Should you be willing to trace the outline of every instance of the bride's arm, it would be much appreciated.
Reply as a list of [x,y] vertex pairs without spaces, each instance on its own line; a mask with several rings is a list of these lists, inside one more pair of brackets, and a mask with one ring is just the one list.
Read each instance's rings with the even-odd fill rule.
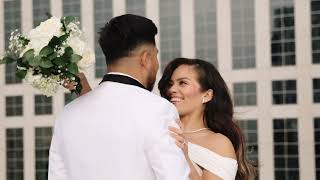
[[[182,130],[179,129],[174,127],[169,127],[170,132],[171,130],[170,134],[176,141],[176,145],[183,150],[184,154],[190,168],[190,176],[189,174],[190,180],[222,180],[220,177],[204,169],[202,175],[199,175],[194,164],[192,162],[188,155],[188,148],[187,143],[183,135],[183,134]],[[177,124],[181,125],[180,126],[180,128],[183,129],[181,122]]]
[[[82,89],[79,95],[78,93],[78,96],[81,96],[92,90],[84,73],[78,73],[77,76],[79,77],[81,85],[82,85]],[[63,86],[67,89],[72,90],[75,88],[75,84],[71,82],[68,83],[67,81]]]
[[[183,136],[182,130],[179,129],[174,127],[169,127],[170,132],[171,130],[170,134],[176,141],[176,145],[183,150],[184,154],[190,168],[190,174],[189,176],[190,180],[202,180],[202,176],[199,175],[194,165],[188,155],[188,148],[187,143],[184,137]],[[180,125],[179,122],[178,124]]]
[[80,73],[77,75],[80,79],[80,82],[82,86],[82,90],[80,94],[77,96],[80,96],[92,90],[85,75],[83,74],[85,73]]

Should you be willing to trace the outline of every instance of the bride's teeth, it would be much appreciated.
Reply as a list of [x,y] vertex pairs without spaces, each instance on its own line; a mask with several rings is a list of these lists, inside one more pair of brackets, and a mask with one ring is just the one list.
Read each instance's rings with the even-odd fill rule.
[[180,102],[182,100],[179,98],[171,98],[171,102]]

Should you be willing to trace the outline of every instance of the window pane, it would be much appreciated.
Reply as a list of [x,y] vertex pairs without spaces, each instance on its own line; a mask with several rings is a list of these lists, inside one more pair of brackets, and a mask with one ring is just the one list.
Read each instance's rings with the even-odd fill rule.
[[258,104],[256,102],[257,97],[256,96],[256,83],[254,82],[248,82],[244,83],[234,83],[233,87],[234,87],[233,93],[234,95],[234,101],[236,106],[245,106],[254,105]]
[[112,0],[94,0],[94,25],[95,31],[94,35],[95,41],[95,56],[96,60],[95,67],[95,77],[97,78],[101,78],[106,72],[106,64],[105,57],[101,48],[98,42],[99,37],[99,33],[98,33],[103,26],[104,28],[105,23],[111,19],[113,15],[112,6]]
[[22,116],[23,114],[23,100],[22,96],[9,96],[7,97],[6,98],[6,116]]
[[159,0],[160,10],[160,36],[161,36],[160,40],[160,44],[161,50],[160,48],[161,58],[161,66],[162,72],[166,66],[173,58],[180,57],[181,52],[181,48],[180,41],[181,43],[180,32],[180,1],[178,0],[161,0],[160,2]]
[[320,79],[313,79],[313,102],[315,103],[319,103],[320,101]]
[[6,155],[7,179],[10,180],[23,180],[23,174],[24,170],[23,161],[23,129],[21,128],[13,128],[11,129],[6,129],[6,151],[7,157]]
[[32,1],[33,3],[33,23],[34,27],[38,26],[41,22],[47,19],[48,19],[48,15],[50,14],[50,0],[34,0]]
[[319,64],[320,62],[319,46],[320,32],[320,1],[318,0],[310,0],[311,4],[311,20],[312,38],[312,57],[313,61],[311,61],[315,64]]
[[43,95],[35,95],[35,114],[37,115],[41,115],[52,114],[52,97],[47,97]]
[[[217,67],[218,67],[217,60],[217,32],[216,27],[217,29],[216,10],[216,0],[196,0],[198,1],[194,1],[195,21],[195,33],[195,45],[196,51],[195,53],[197,58],[203,59],[208,61],[215,65]],[[180,44],[178,44],[178,47],[180,47]],[[163,1],[162,0],[159,2],[161,3]],[[160,27],[163,28],[162,24]],[[177,14],[180,10],[176,12]],[[161,20],[160,18],[160,22],[161,24]],[[179,50],[179,54],[180,56],[180,52]],[[163,38],[163,36],[160,37]],[[179,22],[178,25],[180,24]]]
[[63,16],[72,16],[76,17],[80,22],[81,20],[81,4],[80,0],[62,0],[63,2]]
[[[271,0],[270,3],[271,23],[272,21],[271,34],[271,52],[272,66],[280,66],[295,65],[295,38],[294,34],[295,24],[294,15],[293,0]],[[288,52],[291,52],[290,56],[287,55]]]
[[35,158],[36,170],[36,180],[41,180],[46,179],[48,172],[48,162],[49,150],[52,134],[52,128],[50,127],[43,127],[39,128],[36,128],[35,131],[35,141],[36,145],[35,150],[36,160]]
[[128,15],[129,14],[134,14],[138,15],[145,16],[145,0],[126,0],[126,6]]
[[[299,155],[298,148],[299,150],[298,138],[298,134],[297,119],[293,118],[289,118],[285,119],[274,119],[273,122],[274,131],[273,129],[274,141],[274,158],[275,174],[275,178],[278,179],[290,180],[297,173],[299,173]],[[295,172],[293,173],[290,175],[291,172]]]
[[236,1],[232,1],[232,37],[233,43],[232,41],[233,49],[233,69],[254,68],[255,66],[255,35],[254,33],[255,29],[254,4],[254,0],[240,0]]

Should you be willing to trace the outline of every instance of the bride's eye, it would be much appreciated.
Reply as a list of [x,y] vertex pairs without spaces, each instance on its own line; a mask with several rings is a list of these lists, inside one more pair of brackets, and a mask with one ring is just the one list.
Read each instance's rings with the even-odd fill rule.
[[187,82],[183,81],[180,81],[179,84],[181,86],[187,85]]

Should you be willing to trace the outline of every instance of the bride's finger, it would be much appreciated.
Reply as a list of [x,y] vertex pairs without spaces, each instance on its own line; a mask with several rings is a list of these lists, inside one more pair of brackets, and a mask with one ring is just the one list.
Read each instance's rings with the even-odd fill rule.
[[75,82],[73,82],[66,80],[65,81],[63,84],[63,85],[66,89],[71,90],[75,89],[75,86],[78,84]]
[[185,129],[184,128],[184,127],[181,121],[179,120],[181,119],[177,119],[176,121],[181,130]]
[[182,135],[183,133],[183,131],[182,130],[175,127],[169,126],[169,130],[179,135]]
[[185,139],[181,136],[175,133],[171,132],[170,131],[170,135],[178,142],[182,144],[185,143]]
[[183,150],[184,148],[184,144],[177,141],[174,143],[180,148]]

